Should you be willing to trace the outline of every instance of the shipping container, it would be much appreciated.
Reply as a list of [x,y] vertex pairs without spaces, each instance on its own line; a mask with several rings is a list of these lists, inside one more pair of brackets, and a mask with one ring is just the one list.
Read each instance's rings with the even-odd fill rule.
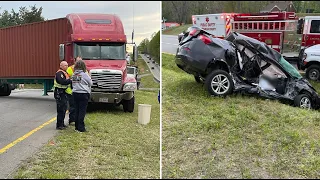
[[59,44],[63,43],[67,40],[68,34],[68,22],[66,18],[57,19],[39,22],[4,28],[0,29],[0,63],[1,61],[0,70],[0,78],[5,78],[12,79],[10,78],[31,79],[53,79],[57,70],[59,69],[60,60],[59,59]]

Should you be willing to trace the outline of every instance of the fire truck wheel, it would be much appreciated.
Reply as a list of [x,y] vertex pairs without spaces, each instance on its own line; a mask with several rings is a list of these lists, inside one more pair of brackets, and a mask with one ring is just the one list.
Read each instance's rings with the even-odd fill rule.
[[320,75],[320,66],[318,65],[311,65],[311,66],[307,68],[306,74],[306,78],[309,79],[313,80],[315,81],[319,79]]
[[134,110],[135,97],[133,97],[129,100],[123,100],[123,108],[124,112],[128,112],[132,113]]

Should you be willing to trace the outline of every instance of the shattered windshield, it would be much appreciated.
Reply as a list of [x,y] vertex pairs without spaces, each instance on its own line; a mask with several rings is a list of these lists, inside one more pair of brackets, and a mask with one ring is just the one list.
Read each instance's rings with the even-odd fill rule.
[[279,63],[282,67],[287,72],[292,76],[299,79],[302,78],[302,77],[298,71],[297,71],[295,67],[294,67],[281,56]]

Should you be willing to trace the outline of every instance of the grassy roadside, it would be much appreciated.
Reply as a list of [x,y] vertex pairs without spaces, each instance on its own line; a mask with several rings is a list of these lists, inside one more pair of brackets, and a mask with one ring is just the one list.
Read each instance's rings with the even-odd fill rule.
[[141,88],[160,88],[160,83],[155,82],[154,79],[153,75],[151,74],[152,75],[145,76],[141,78]]
[[193,25],[191,24],[184,24],[186,25],[182,25],[177,27],[172,27],[163,31],[162,30],[162,34],[167,35],[177,35],[184,31],[185,30],[186,30],[191,26]]
[[139,68],[139,74],[141,75],[145,74],[149,74],[150,75],[143,76],[141,79],[141,83],[140,87],[143,88],[160,88],[160,83],[155,82],[153,76],[148,67],[148,66],[144,60],[139,56],[138,61],[137,59],[137,64]]
[[[90,178],[160,178],[160,105],[157,100],[157,91],[136,91],[135,95],[136,99],[135,109],[133,113],[124,113],[121,107],[109,107],[101,106],[93,107],[86,115],[85,121],[88,132],[84,133],[76,133],[73,126],[67,128],[66,130],[62,131],[46,145],[34,156],[23,162],[15,174],[14,178],[57,178],[61,179]],[[138,115],[138,104],[148,104],[152,105],[150,124],[145,126],[137,123]]]
[[139,68],[139,75],[146,74],[147,74],[151,73],[147,65],[140,55],[139,54],[137,61],[135,65],[137,65]]
[[[162,115],[162,178],[169,178],[320,178],[320,172],[320,140],[320,111],[310,111],[297,108],[274,101],[239,95],[232,95],[226,98],[209,97],[202,85],[196,83],[193,77],[177,68],[174,62],[174,56],[163,54],[162,59],[163,94]],[[318,93],[320,90],[319,85],[317,85]]]

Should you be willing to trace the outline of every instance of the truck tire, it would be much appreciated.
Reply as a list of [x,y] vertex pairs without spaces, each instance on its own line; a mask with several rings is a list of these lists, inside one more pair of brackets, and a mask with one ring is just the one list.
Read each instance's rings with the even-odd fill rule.
[[123,108],[124,112],[128,112],[132,113],[134,110],[135,97],[133,97],[129,100],[123,100]]
[[294,106],[307,109],[313,109],[313,105],[310,97],[309,96],[309,95],[303,93],[301,94],[300,94],[294,98]]
[[0,89],[0,96],[9,96],[11,94],[11,90],[8,84],[5,84],[3,88]]
[[213,71],[206,77],[205,82],[205,86],[207,89],[210,95],[221,96],[225,96],[232,93],[234,88],[234,84],[232,78],[226,71],[218,69]]
[[307,68],[306,73],[306,78],[312,80],[316,81],[317,80],[319,79],[320,75],[320,67],[319,65],[315,65],[315,64]]

